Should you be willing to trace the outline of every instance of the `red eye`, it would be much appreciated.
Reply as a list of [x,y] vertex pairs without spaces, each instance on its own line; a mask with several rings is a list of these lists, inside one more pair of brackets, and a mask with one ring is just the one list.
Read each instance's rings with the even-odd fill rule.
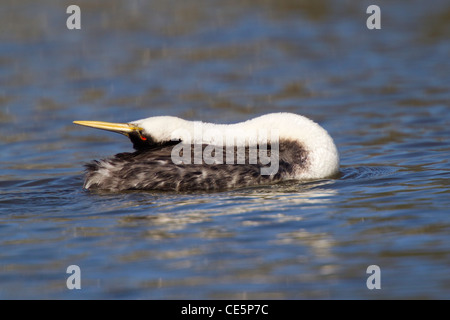
[[140,137],[142,141],[146,141],[148,139],[146,137],[142,135],[141,131],[137,132],[139,133],[139,137]]

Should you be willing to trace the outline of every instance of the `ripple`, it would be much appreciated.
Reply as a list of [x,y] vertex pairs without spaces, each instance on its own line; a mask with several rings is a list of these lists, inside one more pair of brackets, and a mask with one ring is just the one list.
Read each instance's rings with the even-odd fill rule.
[[341,179],[346,180],[351,180],[372,179],[379,178],[394,174],[398,169],[394,167],[385,166],[387,167],[380,166],[378,167],[360,166],[362,167],[353,167],[345,168],[341,169]]

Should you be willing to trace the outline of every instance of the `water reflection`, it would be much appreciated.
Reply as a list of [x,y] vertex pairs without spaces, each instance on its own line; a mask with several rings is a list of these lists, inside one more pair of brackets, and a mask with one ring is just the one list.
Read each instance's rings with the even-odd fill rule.
[[[245,190],[206,195],[199,195],[185,196],[181,201],[178,196],[177,201],[160,201],[155,208],[152,200],[150,204],[151,208],[150,214],[142,213],[149,209],[146,200],[139,201],[140,213],[136,215],[130,215],[119,219],[120,224],[131,226],[138,224],[153,227],[167,231],[177,231],[189,228],[190,224],[199,224],[213,220],[217,217],[238,216],[242,225],[247,226],[258,226],[275,223],[282,223],[292,221],[300,221],[302,217],[291,212],[292,208],[297,208],[302,205],[319,208],[328,204],[336,193],[334,189],[325,189],[320,187],[332,184],[332,180],[305,184],[300,184],[296,182],[273,186],[252,188]],[[215,235],[228,237],[228,232],[207,231],[209,237]],[[244,219],[252,216],[254,220]]]

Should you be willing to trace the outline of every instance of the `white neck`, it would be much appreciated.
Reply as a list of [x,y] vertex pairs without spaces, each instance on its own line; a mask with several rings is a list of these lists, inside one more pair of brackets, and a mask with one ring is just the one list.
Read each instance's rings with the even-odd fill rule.
[[288,113],[274,113],[261,116],[244,122],[233,124],[221,124],[205,123],[198,121],[189,121],[174,117],[154,117],[133,122],[135,124],[143,128],[145,133],[150,135],[158,142],[180,140],[185,143],[198,144],[212,144],[225,146],[232,142],[234,146],[253,145],[263,142],[271,143],[275,139],[280,141],[287,140],[297,141],[308,151],[311,164],[311,178],[315,178],[319,172],[331,175],[337,172],[339,165],[339,158],[337,150],[332,139],[325,130],[316,123],[309,119],[299,115]]

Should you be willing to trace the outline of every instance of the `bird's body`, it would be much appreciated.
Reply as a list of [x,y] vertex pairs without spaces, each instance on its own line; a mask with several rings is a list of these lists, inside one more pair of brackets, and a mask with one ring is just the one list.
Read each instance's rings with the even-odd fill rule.
[[124,124],[113,124],[101,122],[74,122],[78,124],[121,133],[128,136],[132,142],[136,151],[131,153],[121,153],[111,158],[90,163],[86,166],[87,170],[84,187],[88,189],[96,189],[113,191],[130,190],[203,191],[222,190],[280,182],[286,180],[312,180],[332,177],[339,172],[339,156],[333,140],[324,129],[314,122],[302,116],[289,113],[272,113],[239,123],[226,125],[189,121],[174,117],[153,117]]

